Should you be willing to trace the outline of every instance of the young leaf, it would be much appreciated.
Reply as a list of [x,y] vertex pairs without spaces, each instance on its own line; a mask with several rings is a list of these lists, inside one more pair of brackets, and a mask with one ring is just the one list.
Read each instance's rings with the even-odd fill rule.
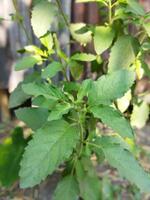
[[96,56],[92,54],[82,53],[78,53],[74,54],[71,58],[73,60],[81,61],[86,62],[90,62],[96,60]]
[[110,127],[119,134],[123,137],[126,138],[126,137],[133,138],[133,131],[131,127],[129,122],[122,116],[120,112],[119,112],[113,108],[109,106],[105,106],[103,105],[101,106],[96,106],[92,108],[91,107],[92,114],[93,112],[94,117],[101,119],[103,123],[104,123]]
[[46,78],[44,79],[48,78],[51,78],[55,76],[58,72],[62,70],[62,66],[60,62],[57,62],[55,61],[51,63],[44,69],[43,68],[42,74],[42,78]]
[[133,39],[129,36],[120,36],[115,43],[111,50],[111,52],[109,60],[108,68],[109,72],[111,72],[124,68],[129,68],[129,67],[135,60],[135,55],[134,50],[132,45],[132,41]]
[[135,77],[134,72],[130,71],[123,69],[125,70],[119,70],[110,74],[101,76],[97,81],[93,82],[91,89],[89,91],[89,104],[90,106],[94,105],[107,104],[111,104],[111,102],[121,97],[127,92],[134,82]]
[[74,176],[68,175],[70,176],[67,176],[60,181],[55,191],[54,195],[53,200],[77,200],[79,196],[79,189],[78,184]]
[[114,30],[113,32],[112,28],[103,26],[98,26],[95,28],[94,37],[94,44],[95,50],[98,55],[102,54],[103,52],[109,48],[112,43],[112,42],[114,38]]
[[15,111],[15,113],[18,119],[24,122],[29,127],[33,130],[36,130],[43,126],[45,124],[48,117],[48,113],[49,114],[47,109],[41,108],[20,108]]
[[48,121],[56,120],[61,119],[64,114],[67,114],[72,107],[69,103],[64,103],[60,104],[56,104],[56,105],[52,110],[48,118]]
[[47,32],[50,28],[56,14],[56,9],[57,11],[55,4],[52,3],[47,1],[41,1],[33,7],[31,20],[31,24],[33,28],[33,30],[36,36],[39,38],[47,33]]
[[49,122],[35,133],[32,140],[30,141],[28,146],[25,151],[23,158],[21,162],[21,168],[20,172],[21,182],[20,184],[22,188],[32,187],[33,186],[38,184],[43,180],[50,174],[63,162],[67,159],[68,159],[72,152],[79,138],[79,132],[78,127],[72,126],[66,122],[62,120],[58,120],[58,121]]
[[15,68],[16,71],[22,70],[26,69],[31,68],[36,64],[41,61],[41,57],[39,56],[27,56],[29,57],[24,57],[16,63]]
[[103,150],[106,158],[110,164],[111,165],[116,168],[117,168],[119,172],[123,177],[127,178],[130,182],[135,184],[135,185],[141,189],[141,192],[150,192],[150,178],[148,175],[138,163],[129,151],[124,149],[118,145],[111,145],[103,147]]
[[138,107],[138,105],[134,105],[133,110],[131,116],[131,124],[132,126],[140,129],[144,127],[149,117],[149,106],[146,102],[142,102]]
[[51,33],[47,33],[47,34],[41,37],[40,40],[43,45],[50,51],[51,51],[54,45],[53,38]]

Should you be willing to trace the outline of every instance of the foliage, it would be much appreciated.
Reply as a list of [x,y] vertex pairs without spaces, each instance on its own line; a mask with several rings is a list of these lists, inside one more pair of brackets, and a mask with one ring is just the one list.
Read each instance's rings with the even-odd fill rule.
[[[21,108],[15,112],[17,117],[28,125],[34,132],[33,137],[26,148],[21,162],[20,177],[20,187],[25,188],[32,187],[38,184],[55,171],[62,164],[64,164],[64,177],[58,185],[54,194],[54,200],[64,199],[75,200],[80,196],[85,200],[97,200],[102,198],[102,182],[98,179],[91,158],[94,154],[98,161],[102,158],[107,160],[111,166],[118,169],[120,175],[124,177],[141,189],[142,192],[150,192],[150,178],[134,157],[134,153],[131,149],[130,140],[134,145],[134,133],[129,121],[130,116],[130,112],[126,112],[130,103],[134,104],[133,114],[131,118],[133,126],[137,124],[135,119],[139,110],[135,105],[144,100],[134,95],[135,81],[142,76],[140,72],[145,70],[144,63],[144,56],[150,49],[142,47],[149,43],[149,24],[148,20],[149,16],[138,3],[136,0],[119,0],[115,1],[107,0],[78,0],[75,2],[97,2],[100,9],[105,6],[107,10],[105,18],[108,19],[102,25],[84,24],[69,24],[68,20],[62,10],[60,2],[61,1],[57,0],[53,3],[48,1],[34,1],[34,5],[32,10],[31,23],[35,34],[38,38],[41,44],[39,48],[33,45],[25,47],[21,52],[26,53],[26,57],[16,64],[16,70],[19,70],[31,68],[36,64],[39,70],[38,76],[29,78],[19,85],[10,98],[10,106],[15,107],[24,102],[26,99],[31,98],[33,104],[28,108]],[[57,34],[52,29],[52,24],[56,16],[60,21],[60,14],[72,36],[72,40],[80,45],[86,46],[90,42],[94,43],[94,52],[74,52],[69,58],[62,49]],[[87,67],[87,63],[92,65],[95,62],[99,70],[95,70],[96,74],[96,80],[88,79],[81,81],[83,70],[83,66]],[[98,121],[105,124],[112,129],[104,137],[102,130],[96,130]],[[59,73],[63,76],[63,80],[56,84],[53,83],[53,78]],[[128,101],[126,107],[119,110],[122,101]],[[16,93],[20,93],[16,104],[14,98]],[[131,24],[136,29],[136,33],[130,30]],[[144,109],[147,112],[148,105],[144,103]],[[72,77],[68,76],[68,69],[70,70]],[[130,91],[130,100],[126,96]]]

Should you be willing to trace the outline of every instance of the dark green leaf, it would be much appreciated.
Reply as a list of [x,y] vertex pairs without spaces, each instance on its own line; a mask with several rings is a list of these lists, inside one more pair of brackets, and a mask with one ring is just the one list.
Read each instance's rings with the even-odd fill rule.
[[21,108],[17,110],[16,109],[15,113],[18,119],[24,122],[29,127],[33,130],[39,129],[41,127],[45,124],[48,117],[48,113],[49,114],[47,109],[41,108]]
[[15,129],[10,137],[4,140],[4,142],[0,144],[0,182],[1,182],[3,186],[10,187],[19,177],[18,175],[20,167],[20,161],[26,145],[26,142],[24,138],[23,137],[23,133],[22,129],[18,127],[18,128]]

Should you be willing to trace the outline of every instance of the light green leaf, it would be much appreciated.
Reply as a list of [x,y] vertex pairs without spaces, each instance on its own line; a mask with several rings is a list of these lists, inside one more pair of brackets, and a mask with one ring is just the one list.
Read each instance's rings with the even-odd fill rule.
[[73,60],[81,61],[90,62],[96,60],[96,56],[92,54],[82,53],[78,53],[74,54],[71,58]]
[[77,200],[79,196],[79,189],[78,184],[75,178],[76,177],[74,177],[70,175],[71,176],[67,176],[60,181],[55,191],[54,195],[53,200]]
[[135,78],[135,76],[134,72],[130,71],[123,69],[125,70],[119,70],[110,74],[101,76],[97,81],[93,82],[91,89],[89,91],[89,105],[94,105],[107,104],[111,104],[111,102],[121,97],[127,92],[134,82]]
[[150,37],[150,23],[144,23],[144,25],[143,25],[149,37]]
[[23,132],[22,128],[18,127],[16,128],[15,128],[11,135],[11,137],[6,138],[3,142],[3,144],[1,140],[0,149],[0,182],[3,186],[8,187],[12,186],[13,185],[15,181],[19,179],[18,173],[19,173],[20,166],[20,162],[22,155],[24,151],[25,145],[26,147],[27,142],[23,137]]
[[28,146],[25,151],[21,165],[20,176],[21,180],[20,182],[21,188],[33,187],[33,186],[38,184],[43,180],[56,169],[62,163],[67,159],[68,159],[72,152],[79,138],[79,132],[78,127],[72,126],[66,122],[62,120],[58,120],[58,121],[49,122],[35,133],[32,140],[30,141]]
[[100,26],[96,26],[94,34],[94,45],[96,53],[99,55],[101,54],[111,46],[109,45],[111,45],[114,38],[114,32],[111,27]]
[[101,106],[96,106],[92,108],[91,109],[92,114],[93,112],[94,117],[101,119],[103,123],[104,123],[110,127],[116,132],[122,136],[122,137],[127,138],[125,137],[133,138],[133,131],[131,127],[129,122],[122,116],[120,112],[119,112],[113,108],[109,106],[104,106],[105,105]]
[[55,76],[58,72],[62,70],[62,64],[59,62],[53,61],[55,62],[50,63],[44,70],[43,68],[42,74],[42,78],[51,78]]
[[119,110],[123,113],[127,110],[130,104],[130,102],[132,98],[131,90],[130,90],[126,93],[124,93],[126,94],[122,97],[118,99],[117,100],[117,106]]
[[31,20],[31,24],[33,28],[33,30],[36,36],[39,38],[47,33],[47,30],[48,32],[50,28],[56,14],[56,9],[57,11],[55,4],[52,3],[47,1],[41,1],[33,7]]
[[141,192],[150,192],[150,178],[149,176],[138,163],[136,160],[129,151],[124,149],[118,145],[111,145],[103,147],[103,149],[105,156],[109,163],[109,164],[118,169],[118,170],[121,175],[122,176],[129,180],[130,182],[135,184],[137,187],[141,189]]
[[109,72],[111,72],[124,68],[129,68],[129,67],[135,60],[135,55],[134,50],[132,44],[132,38],[129,36],[120,36],[115,43],[111,50],[109,61],[108,68]]
[[18,119],[24,122],[29,127],[33,130],[39,129],[41,127],[45,124],[48,117],[48,113],[49,114],[47,109],[41,108],[20,108],[15,111],[15,113]]
[[49,51],[52,50],[52,49],[54,45],[53,38],[51,33],[47,33],[47,34],[41,37],[40,40],[41,42]]
[[15,68],[16,71],[22,70],[34,67],[34,65],[42,61],[40,56],[27,56],[29,57],[24,57],[16,63]]
[[85,32],[87,33],[79,34],[75,32],[86,26],[86,24],[82,23],[77,23],[75,24],[71,24],[70,27],[70,31],[73,38],[74,39],[82,45],[86,45],[88,43],[92,41],[92,32],[90,31]]
[[149,117],[149,106],[146,102],[142,102],[139,106],[135,104],[134,103],[133,110],[131,116],[131,124],[132,126],[137,128],[140,129],[144,127]]
[[56,120],[61,119],[64,114],[67,114],[72,107],[69,103],[62,103],[60,104],[61,103],[57,104],[56,105],[52,110],[50,113],[49,118],[48,116],[48,121]]

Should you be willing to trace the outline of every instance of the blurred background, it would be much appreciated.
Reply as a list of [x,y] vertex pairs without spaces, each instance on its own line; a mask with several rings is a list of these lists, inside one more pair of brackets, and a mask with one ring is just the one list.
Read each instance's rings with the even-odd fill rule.
[[[22,49],[26,45],[31,44],[39,44],[33,33],[30,24],[30,12],[32,0],[18,0],[17,7],[18,11],[23,17],[23,21],[22,26],[18,24],[14,17],[15,9],[12,2],[14,0],[0,0],[0,140],[2,140],[6,135],[10,133],[12,129],[17,125],[18,127],[18,121],[16,121],[13,115],[13,111],[9,109],[8,103],[10,94],[16,87],[19,82],[22,81],[26,73],[31,73],[28,71],[14,72],[14,66],[16,62],[20,56],[17,52],[18,49]],[[100,176],[106,175],[110,174],[107,179],[107,175],[103,182],[103,186],[106,196],[104,199],[122,199],[127,200],[134,199],[132,200],[141,199],[150,199],[150,196],[142,196],[137,189],[129,186],[128,182],[122,180],[117,177],[116,172],[106,166],[103,168],[98,169]],[[37,187],[31,190],[18,190],[18,183],[13,184],[10,188],[6,188],[0,187],[0,200],[14,199],[15,200],[36,199],[45,200],[50,199],[52,191],[56,184],[59,175],[56,174],[44,183]],[[101,12],[99,16],[98,6],[94,3],[79,4],[75,4],[75,0],[61,0],[64,11],[69,17],[71,22],[83,22],[88,23],[99,24],[102,19]],[[149,117],[147,120],[147,125],[137,130],[137,141],[142,148],[141,153],[143,156],[142,162],[144,166],[147,170],[150,170],[150,132]],[[137,86],[136,91],[140,93],[146,91],[150,91],[150,80],[148,77],[144,77],[138,82]],[[70,37],[66,30],[62,29],[59,34],[60,41],[65,42],[69,41]],[[150,0],[140,0],[140,2],[143,6],[146,11],[150,11]],[[71,48],[66,47],[67,55],[72,51],[76,50],[80,50],[83,48],[72,44]],[[150,68],[149,55],[146,60]],[[120,196],[115,196],[116,192]],[[90,44],[87,48],[91,49]],[[114,186],[110,183],[115,183]],[[88,69],[87,71],[84,73],[88,73]],[[19,126],[23,126],[20,123]],[[139,115],[141,114],[139,111]],[[145,158],[145,154],[147,155]]]

